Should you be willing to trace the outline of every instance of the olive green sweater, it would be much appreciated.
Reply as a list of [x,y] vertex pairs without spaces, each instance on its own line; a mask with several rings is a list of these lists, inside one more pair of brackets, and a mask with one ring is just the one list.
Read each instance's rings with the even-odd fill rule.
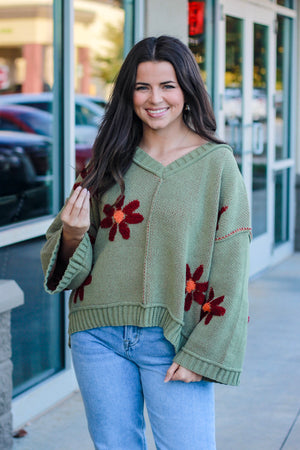
[[232,385],[238,385],[245,351],[248,316],[248,252],[250,233],[248,205],[244,184],[231,150],[229,146],[206,143],[165,167],[138,147],[132,164],[125,176],[126,193],[122,198],[117,184],[105,193],[100,202],[95,198],[91,198],[91,226],[71,258],[65,272],[54,290],[49,289],[49,280],[55,264],[60,244],[62,225],[59,214],[47,232],[47,241],[41,253],[46,292],[54,293],[72,288],[69,304],[69,333],[96,327],[133,325],[142,327],[159,326],[163,328],[165,336],[174,346],[176,353],[174,361],[210,380]]

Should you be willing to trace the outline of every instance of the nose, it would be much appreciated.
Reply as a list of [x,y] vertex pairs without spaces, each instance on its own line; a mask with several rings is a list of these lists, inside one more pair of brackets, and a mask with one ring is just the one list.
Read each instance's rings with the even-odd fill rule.
[[161,102],[162,98],[161,91],[159,87],[153,87],[151,91],[151,95],[150,99],[153,104],[157,104]]

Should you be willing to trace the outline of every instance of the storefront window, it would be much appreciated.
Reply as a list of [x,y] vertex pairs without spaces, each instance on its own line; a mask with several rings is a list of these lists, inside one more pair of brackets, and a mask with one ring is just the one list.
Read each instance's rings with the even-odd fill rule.
[[269,52],[268,39],[268,26],[255,23],[253,31],[254,42],[253,47],[253,80],[252,103],[252,117],[253,161],[252,168],[253,172],[252,177],[252,218],[253,234],[255,238],[267,231],[267,174],[268,142],[267,136],[268,118],[267,108],[268,98],[268,88],[267,84],[268,76],[268,56]]
[[214,42],[213,25],[213,0],[207,0],[205,1],[189,1],[189,46],[194,55],[199,66],[202,77],[206,85],[207,90],[210,96],[213,98],[213,46]]
[[[54,68],[53,49],[53,1],[49,0],[42,3],[25,0],[0,1],[0,226],[14,225],[30,219],[37,219],[54,213],[53,174],[53,128],[52,109],[53,97],[52,93]],[[0,249],[0,279],[14,279],[24,292],[25,304],[13,311],[11,319],[13,378],[13,393],[17,395],[62,369],[64,364],[63,354],[64,346],[64,310],[58,294],[52,298],[44,291],[40,255],[40,251],[45,239],[38,238],[32,240],[5,246]],[[7,229],[11,234],[10,242],[14,240],[15,228]],[[60,185],[57,179],[56,186]]]
[[57,372],[63,368],[64,334],[64,319],[63,303],[58,295],[51,296],[44,291],[43,284],[43,276],[40,259],[40,251],[45,239],[38,238],[33,240],[1,248],[0,253],[0,279],[12,279],[16,281],[24,293],[25,303],[12,311],[11,322],[12,346],[13,378],[14,396],[22,392]]
[[124,56],[124,42],[125,14],[128,1],[122,1],[100,0],[91,2],[86,0],[74,1],[75,15],[74,35],[75,77],[75,90],[76,112],[75,116],[76,124],[76,147],[80,149],[81,159],[77,158],[76,164],[77,174],[90,159],[92,145],[97,133],[98,127],[104,112],[104,108],[110,94],[114,80],[121,66]]
[[285,169],[276,173],[275,180],[275,206],[274,204],[275,212],[275,233],[274,231],[275,239],[275,244],[280,244],[289,241],[289,195],[289,183],[290,173],[289,169]]
[[289,142],[290,136],[290,108],[291,86],[291,19],[282,16],[278,16],[277,46],[276,44],[277,52],[276,85],[275,108],[276,106],[276,128],[275,132],[276,152],[276,160],[281,160],[290,156]]
[[0,7],[0,226],[7,225],[53,213],[53,175],[52,117],[47,106],[52,100],[50,91],[53,85],[53,34],[52,1],[44,2],[43,6],[24,0],[23,1],[1,2]]
[[295,7],[294,4],[294,0],[277,0],[277,4],[283,6],[290,8],[294,8]]
[[226,16],[226,52],[225,59],[226,63],[225,76],[224,113],[225,115],[225,139],[233,148],[240,170],[242,170],[242,119],[243,97],[243,20],[229,16]]

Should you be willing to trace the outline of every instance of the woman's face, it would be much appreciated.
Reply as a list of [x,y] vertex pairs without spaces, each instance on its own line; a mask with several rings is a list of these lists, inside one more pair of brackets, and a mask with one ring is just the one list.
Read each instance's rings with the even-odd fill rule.
[[155,130],[169,130],[174,132],[184,124],[182,114],[184,106],[184,95],[182,90],[178,83],[175,71],[171,63],[165,61],[155,62],[150,62],[143,62],[138,65],[136,80],[133,97],[133,104],[136,115],[142,120],[144,127],[144,132],[148,129]]

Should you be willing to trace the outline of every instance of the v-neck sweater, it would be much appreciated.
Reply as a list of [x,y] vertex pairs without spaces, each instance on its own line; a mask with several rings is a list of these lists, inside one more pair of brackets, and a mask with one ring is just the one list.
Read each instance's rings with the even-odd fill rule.
[[69,301],[69,333],[104,326],[120,326],[131,325],[143,327],[161,326],[165,336],[173,345],[176,353],[174,361],[212,381],[233,385],[239,384],[245,350],[248,318],[248,251],[251,231],[245,186],[230,147],[224,144],[206,143],[165,166],[138,147],[130,167],[125,176],[125,194],[121,198],[119,186],[114,184],[100,199],[91,197],[91,226],[74,252],[62,277],[53,291],[47,286],[58,255],[62,229],[62,223],[59,214],[46,233],[47,241],[41,253],[42,263],[45,275],[45,290],[50,293],[56,293],[68,289],[72,290]]

